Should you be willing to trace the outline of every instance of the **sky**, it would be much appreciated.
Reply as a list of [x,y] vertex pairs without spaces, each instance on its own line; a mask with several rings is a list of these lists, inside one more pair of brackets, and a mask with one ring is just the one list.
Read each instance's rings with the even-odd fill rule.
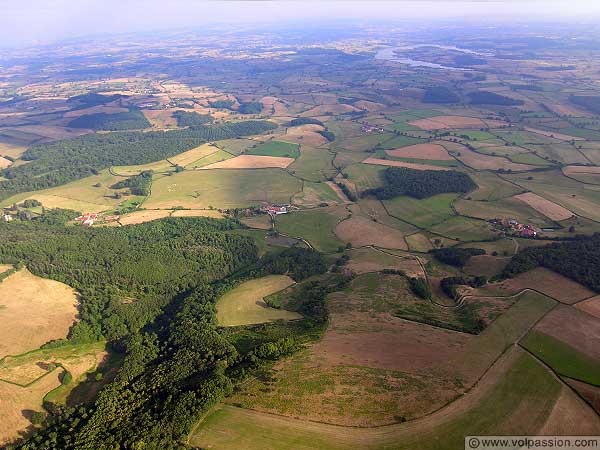
[[315,22],[335,19],[383,20],[399,20],[495,18],[513,20],[600,20],[600,0],[487,0],[471,1],[449,0],[400,1],[358,0],[351,1],[333,0],[221,1],[199,0],[0,0],[0,47],[9,46],[14,47],[49,43],[66,38],[104,33],[116,33],[146,31],[194,27],[199,29],[206,24],[249,23],[277,23],[310,21]]

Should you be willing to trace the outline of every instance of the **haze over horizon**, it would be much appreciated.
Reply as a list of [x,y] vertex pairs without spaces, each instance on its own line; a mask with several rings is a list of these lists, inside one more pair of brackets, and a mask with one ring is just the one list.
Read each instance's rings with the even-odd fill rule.
[[126,2],[114,0],[58,0],[50,3],[35,0],[4,5],[0,26],[0,47],[17,47],[49,43],[63,39],[105,33],[142,32],[194,27],[198,28],[207,25],[234,23],[265,24],[331,20],[438,20],[477,19],[501,21],[538,20],[582,21],[590,22],[600,17],[600,2],[585,0],[568,2],[560,1],[518,1],[514,0],[498,1],[456,1],[452,0],[422,1],[374,1],[367,4],[353,1],[312,1],[309,8],[306,1],[206,1],[174,0],[167,3],[161,0],[134,0]]

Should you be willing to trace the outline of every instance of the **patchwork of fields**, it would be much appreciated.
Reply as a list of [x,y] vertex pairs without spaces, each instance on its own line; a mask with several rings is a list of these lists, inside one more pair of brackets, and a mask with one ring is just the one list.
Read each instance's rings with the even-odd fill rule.
[[[20,229],[19,237],[0,242],[6,260],[0,262],[0,445],[32,436],[39,442],[102,442],[113,448],[181,445],[211,449],[238,450],[453,450],[464,446],[464,435],[600,434],[600,284],[595,233],[600,233],[600,147],[598,59],[575,38],[570,44],[580,52],[566,58],[565,49],[538,39],[499,47],[494,55],[479,47],[487,38],[460,37],[482,54],[431,45],[386,50],[428,64],[416,67],[378,56],[391,36],[411,40],[387,28],[386,35],[372,29],[368,38],[334,38],[327,45],[272,42],[258,33],[242,43],[237,33],[217,36],[220,45],[164,41],[173,65],[159,63],[161,50],[142,61],[124,46],[105,47],[98,64],[107,74],[87,80],[77,67],[13,68],[0,84],[0,231]],[[72,252],[74,245],[107,249],[92,259]],[[57,238],[28,246],[22,243],[42,232]],[[64,230],[82,232],[70,242]],[[61,431],[43,431],[55,420]],[[71,415],[59,415],[63,407],[73,408]],[[582,246],[574,257],[569,246]]]

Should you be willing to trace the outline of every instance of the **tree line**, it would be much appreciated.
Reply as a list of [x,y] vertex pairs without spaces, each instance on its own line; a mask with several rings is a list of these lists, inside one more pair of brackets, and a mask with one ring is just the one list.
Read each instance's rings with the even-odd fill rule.
[[29,148],[21,158],[29,163],[1,170],[0,175],[7,179],[0,184],[0,199],[8,198],[16,193],[43,189],[60,185],[98,173],[98,171],[114,165],[130,165],[145,164],[174,156],[208,141],[258,134],[274,129],[277,125],[268,121],[244,121],[216,126],[200,126],[164,132],[119,132],[104,134],[92,134],[71,139],[36,145]]
[[507,277],[511,277],[538,267],[545,267],[573,280],[578,282],[596,292],[600,292],[600,232],[589,236],[578,235],[572,240],[566,242],[554,243],[541,247],[532,247],[523,250],[513,257],[504,270],[503,275]]
[[392,168],[385,169],[383,176],[383,186],[365,191],[363,195],[372,195],[381,200],[389,199],[403,195],[407,195],[419,199],[430,197],[438,194],[451,192],[462,193],[470,191],[478,187],[467,174],[461,172],[449,170],[440,171],[430,170],[418,170],[406,168]]

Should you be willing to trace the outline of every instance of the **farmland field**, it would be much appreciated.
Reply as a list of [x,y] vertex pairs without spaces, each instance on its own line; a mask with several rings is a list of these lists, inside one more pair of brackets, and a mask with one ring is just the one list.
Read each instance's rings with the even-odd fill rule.
[[300,237],[307,240],[312,246],[321,251],[328,252],[333,252],[344,243],[335,235],[334,231],[339,221],[346,217],[347,213],[342,207],[332,207],[324,209],[303,211],[291,214],[277,216],[275,223],[275,228],[282,233],[294,237]]
[[[76,36],[74,26],[91,30],[85,20],[105,24],[109,6],[69,8],[70,18],[40,14],[41,6],[17,5],[2,11],[21,33],[1,28],[6,45],[0,56],[0,447],[18,450],[140,449],[306,450],[456,450],[464,447],[465,435],[600,435],[600,35],[594,10],[572,2],[566,15],[546,7],[543,23],[517,2],[472,2],[467,15],[441,1],[437,8],[407,10],[401,2],[359,3],[313,2],[293,16],[256,1],[249,16],[242,8],[208,9],[184,0],[159,11],[153,23],[143,19],[153,8],[119,15],[119,32]],[[259,17],[279,20],[271,27]]]
[[293,280],[286,276],[272,275],[243,283],[221,297],[218,301],[216,306],[217,312],[217,320],[220,326],[236,326],[261,323],[276,320],[293,320],[301,317],[299,314],[284,310],[280,310],[268,307],[263,301],[264,297],[282,290],[293,284]]
[[0,357],[18,354],[34,349],[51,340],[66,337],[70,327],[74,323],[77,312],[77,294],[73,289],[63,283],[38,277],[32,274],[27,269],[22,269],[4,279],[0,284],[0,317],[3,323],[2,332],[3,336],[0,345]]
[[201,209],[210,207],[221,208],[244,207],[259,204],[264,201],[276,203],[289,203],[292,196],[301,189],[301,182],[279,169],[262,169],[254,170],[232,169],[230,170],[206,170],[181,172],[169,177],[159,178],[153,183],[151,195],[143,205],[148,208],[172,208],[178,206]]
[[390,215],[394,216],[420,227],[427,228],[443,221],[455,215],[450,206],[453,201],[458,197],[456,194],[438,194],[427,199],[419,200],[406,196],[398,197],[394,199],[384,201],[385,206]]
[[280,141],[271,140],[250,148],[244,154],[253,155],[268,156],[277,157],[296,158],[300,155],[299,149],[299,145],[291,143]]

